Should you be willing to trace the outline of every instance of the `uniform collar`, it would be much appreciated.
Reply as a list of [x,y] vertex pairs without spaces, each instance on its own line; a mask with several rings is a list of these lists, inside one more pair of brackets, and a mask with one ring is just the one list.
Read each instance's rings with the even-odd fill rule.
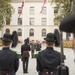
[[5,47],[5,46],[1,49],[6,50],[4,49],[9,49],[9,47]]
[[53,50],[53,47],[48,47],[45,49],[50,50],[50,49]]

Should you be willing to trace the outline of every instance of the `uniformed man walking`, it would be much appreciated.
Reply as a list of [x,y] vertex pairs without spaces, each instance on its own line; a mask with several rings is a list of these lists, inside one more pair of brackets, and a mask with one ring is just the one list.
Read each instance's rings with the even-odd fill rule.
[[29,56],[30,46],[27,39],[26,40],[25,38],[24,43],[21,47],[21,53],[23,64],[23,73],[28,73],[28,68],[29,58],[30,54]]
[[61,56],[59,52],[55,51],[53,48],[54,42],[55,44],[54,34],[52,33],[48,33],[45,39],[44,37],[44,41],[45,40],[47,45],[46,49],[40,52],[39,53],[37,57],[37,68],[36,66],[38,73],[39,71],[39,75],[56,75],[57,66],[60,65],[61,60]]
[[0,50],[0,75],[16,75],[17,69],[18,71],[19,63],[19,58],[18,60],[17,56],[16,52],[15,52],[10,49],[11,41],[12,43],[11,39],[12,41],[11,36],[11,34],[7,33],[6,32],[3,36],[2,40],[3,46],[2,50]]

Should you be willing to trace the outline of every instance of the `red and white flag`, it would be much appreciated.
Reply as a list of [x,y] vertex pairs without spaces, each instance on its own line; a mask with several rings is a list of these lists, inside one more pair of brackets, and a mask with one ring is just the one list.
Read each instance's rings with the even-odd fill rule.
[[23,9],[24,5],[24,1],[22,1],[22,6],[21,6]]
[[46,5],[46,0],[44,0],[42,7],[40,14],[41,14],[44,8],[45,3]]
[[19,18],[20,16],[22,13],[22,12],[24,5],[24,1],[22,1],[21,9],[19,14]]

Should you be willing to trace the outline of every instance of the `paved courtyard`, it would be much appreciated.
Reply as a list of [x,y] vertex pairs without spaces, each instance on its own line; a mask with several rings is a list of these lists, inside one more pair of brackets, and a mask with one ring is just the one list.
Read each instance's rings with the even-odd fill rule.
[[[69,68],[69,71],[70,75],[75,75],[75,68],[74,57],[74,53],[72,49],[68,48],[64,48],[64,54],[66,55],[65,66],[66,64]],[[27,74],[26,75],[38,75],[37,71],[36,70],[36,59],[34,58],[32,59],[30,55],[29,66],[29,71],[28,69],[29,73]],[[19,60],[20,61],[19,66],[20,64],[19,69],[17,73],[17,75],[24,75],[26,74],[23,74],[22,66],[22,62],[23,61]],[[20,53],[21,47],[20,43],[16,48],[11,48],[15,51],[17,51],[17,53]],[[62,50],[59,48],[55,48],[57,47],[53,48],[60,52]],[[46,48],[44,47],[43,45],[42,49]],[[31,55],[31,52],[30,53]]]

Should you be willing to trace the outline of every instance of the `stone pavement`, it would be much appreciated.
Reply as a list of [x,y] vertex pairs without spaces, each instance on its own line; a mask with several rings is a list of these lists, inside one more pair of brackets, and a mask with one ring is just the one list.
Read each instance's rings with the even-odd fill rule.
[[[69,67],[69,72],[70,74],[69,75],[75,75],[75,63],[74,63],[74,53],[73,50],[69,48],[64,48],[64,53],[66,55],[65,65],[67,65]],[[27,74],[26,75],[38,75],[37,71],[36,71],[36,59],[35,58],[32,59],[31,57],[31,55],[30,55],[30,59],[29,59],[29,70],[28,71],[30,72]],[[19,60],[21,62],[19,63],[20,66],[19,66],[19,69],[16,75],[25,75],[25,74],[23,74],[23,69],[22,69],[22,61],[21,60]],[[21,49],[21,45],[20,44],[16,48],[12,48],[13,50],[17,51],[19,54]],[[56,47],[54,49],[55,49],[60,52],[61,49],[60,48],[56,48]],[[43,48],[45,48],[44,46]],[[32,54],[30,53],[30,54]]]

